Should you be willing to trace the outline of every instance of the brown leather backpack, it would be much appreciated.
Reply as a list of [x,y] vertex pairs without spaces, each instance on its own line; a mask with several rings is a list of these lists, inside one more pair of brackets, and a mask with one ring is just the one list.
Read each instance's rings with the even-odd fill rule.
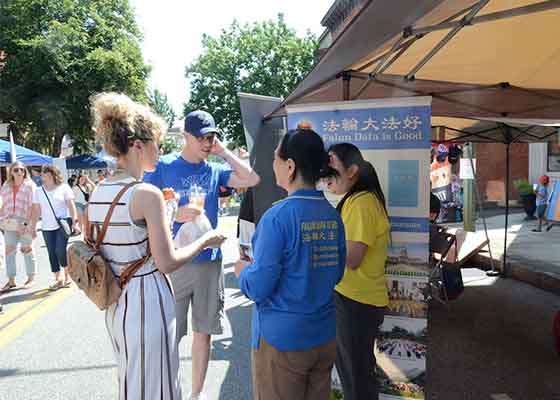
[[[101,245],[107,231],[112,214],[119,200],[129,188],[141,182],[130,182],[117,195],[110,206],[101,228],[95,225],[90,225],[88,229],[84,229],[84,240],[78,240],[71,243],[67,250],[69,274],[75,283],[100,310],[105,310],[118,300],[124,287],[136,272],[151,256],[149,242],[147,255],[141,259],[128,266],[118,277],[114,274],[109,264],[102,255],[100,251]],[[93,242],[93,231],[96,227],[96,240]]]

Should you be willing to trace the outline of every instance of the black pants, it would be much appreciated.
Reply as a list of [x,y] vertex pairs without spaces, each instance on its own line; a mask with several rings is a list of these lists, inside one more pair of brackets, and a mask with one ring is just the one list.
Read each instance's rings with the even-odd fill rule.
[[335,293],[337,341],[337,352],[336,367],[341,380],[345,400],[372,400],[378,398],[378,382],[375,370],[376,362],[374,351],[375,341],[384,318],[385,308],[372,306],[354,301],[336,292]]

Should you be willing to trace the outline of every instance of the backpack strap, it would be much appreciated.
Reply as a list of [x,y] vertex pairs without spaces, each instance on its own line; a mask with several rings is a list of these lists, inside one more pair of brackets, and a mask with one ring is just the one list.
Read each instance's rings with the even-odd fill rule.
[[[102,242],[107,232],[111,217],[118,202],[127,190],[133,186],[140,183],[139,181],[135,181],[128,184],[121,189],[111,204],[103,223],[101,230],[97,225],[97,235],[94,248],[96,252],[99,252],[101,247]],[[147,255],[131,264],[119,275],[119,285],[121,289],[128,283],[133,276],[144,264],[151,256],[151,250],[148,238],[147,247]],[[93,237],[93,228],[90,232],[91,237]]]
[[108,211],[103,223],[101,230],[97,236],[95,244],[95,251],[98,252],[100,251],[101,245],[104,238],[108,229],[109,223],[115,208],[121,198],[125,193],[128,189],[135,185],[141,183],[138,181],[133,181],[122,188],[114,199]]
[[148,238],[147,247],[147,254],[143,257],[127,267],[119,276],[119,283],[122,290],[126,284],[127,284],[134,275],[148,260],[151,256],[151,252],[150,247],[149,240]]

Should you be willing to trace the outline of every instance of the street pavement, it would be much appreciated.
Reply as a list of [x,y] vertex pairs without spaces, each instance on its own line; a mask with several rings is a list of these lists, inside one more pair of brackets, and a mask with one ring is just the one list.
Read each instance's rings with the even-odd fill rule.
[[[552,317],[560,308],[560,298],[515,280],[488,278],[479,270],[463,270],[467,286],[464,294],[447,308],[440,306],[431,307],[429,326],[430,344],[427,363],[428,399],[441,400],[483,399],[524,400],[560,400],[560,360],[554,349],[552,334]],[[32,290],[12,292],[0,298],[6,305],[6,311],[0,317],[0,400],[117,399],[116,369],[112,351],[104,326],[103,315],[75,287],[50,294],[44,290],[51,278],[46,250],[40,239],[36,244],[39,269],[38,284]],[[251,396],[250,351],[250,322],[251,304],[238,290],[232,264],[238,255],[235,234],[236,217],[220,217],[220,225],[230,237],[224,246],[224,257],[226,288],[226,316],[224,333],[213,338],[213,347],[206,385],[209,400],[249,400]],[[184,399],[188,393],[191,371],[190,344],[193,338],[189,336],[180,342],[181,378]],[[20,258],[18,265],[24,266]]]

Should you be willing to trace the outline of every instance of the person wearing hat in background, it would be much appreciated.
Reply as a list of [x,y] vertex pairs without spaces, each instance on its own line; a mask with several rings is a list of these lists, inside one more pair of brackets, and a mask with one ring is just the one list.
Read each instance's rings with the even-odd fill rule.
[[[258,175],[223,145],[217,137],[218,131],[213,116],[207,112],[198,110],[190,113],[185,118],[184,132],[185,143],[180,153],[161,158],[155,171],[145,175],[144,180],[160,188],[171,188],[180,195],[179,205],[173,226],[173,235],[176,235],[182,224],[193,220],[202,213],[200,209],[188,205],[188,190],[195,185],[202,188],[206,194],[204,206],[205,213],[214,229],[217,227],[219,190],[220,186],[232,188],[253,187],[261,181]],[[222,334],[224,291],[223,272],[221,262],[222,257],[219,249],[208,249],[182,268],[170,275],[176,298],[177,335],[178,339],[187,334],[187,314],[190,303],[192,303],[192,325],[193,333],[192,356],[192,391],[189,399],[206,399],[202,392],[210,355],[211,334]],[[207,162],[210,155],[221,157],[227,164]]]
[[548,201],[548,185],[550,180],[547,175],[543,175],[538,178],[538,184],[535,190],[537,211],[538,223],[537,227],[531,231],[536,232],[542,232],[542,227],[543,221],[546,222],[545,215],[547,207]]

